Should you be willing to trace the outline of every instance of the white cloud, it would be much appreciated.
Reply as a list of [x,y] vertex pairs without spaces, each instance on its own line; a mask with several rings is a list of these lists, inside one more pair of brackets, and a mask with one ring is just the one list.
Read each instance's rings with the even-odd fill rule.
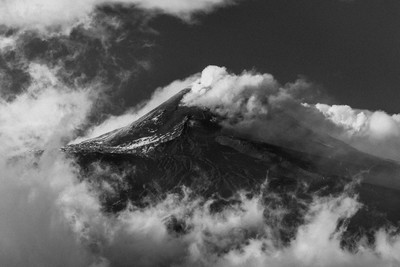
[[[294,149],[313,151],[311,144],[302,148],[300,142],[292,143],[307,138],[307,132],[302,131],[301,126],[294,129],[290,116],[312,129],[325,135],[330,135],[362,151],[381,157],[400,161],[400,114],[390,115],[382,111],[357,110],[345,105],[329,105],[320,103],[313,105],[303,103],[315,100],[319,93],[313,89],[313,84],[301,79],[294,82],[282,85],[269,74],[262,74],[252,71],[245,71],[239,75],[230,73],[224,67],[210,66],[203,70],[201,78],[194,84],[190,93],[184,97],[183,101],[186,105],[206,107],[216,113],[227,117],[230,125],[234,124],[235,129],[244,132],[257,139],[282,145],[292,144]],[[282,111],[287,114],[282,117]]]
[[13,49],[15,47],[16,43],[16,38],[14,37],[10,37],[0,36],[0,52],[2,52]]
[[372,136],[379,139],[382,139],[394,137],[398,138],[399,137],[400,129],[400,123],[396,121],[393,117],[382,111],[375,111],[377,112],[373,112],[370,119],[370,123],[369,128]]
[[97,0],[83,0],[85,1],[73,0],[69,1],[63,0],[57,0],[53,1],[49,0],[0,0],[0,24],[1,24],[13,27],[34,28],[42,28],[54,26],[62,26],[75,23],[89,15],[98,2]]
[[[63,211],[57,203],[61,193],[76,187],[76,173],[71,163],[59,154],[59,148],[69,139],[73,137],[75,129],[84,122],[91,107],[92,92],[87,89],[68,88],[59,81],[54,75],[54,70],[39,64],[31,64],[28,69],[32,79],[31,86],[11,101],[0,100],[0,167],[1,171],[0,180],[0,213],[3,217],[0,221],[0,266],[89,266],[92,256],[85,250],[71,233],[69,223],[64,219]],[[35,157],[35,151],[45,150],[40,159]]]
[[376,235],[378,240],[376,250],[361,243],[354,254],[341,247],[340,238],[345,228],[337,228],[339,220],[351,218],[359,208],[359,204],[355,199],[343,196],[337,198],[317,199],[312,204],[306,216],[306,223],[299,228],[294,238],[288,247],[281,248],[272,246],[273,242],[267,238],[254,239],[249,241],[248,245],[244,246],[237,250],[233,250],[219,260],[219,266],[320,266],[392,266],[398,264],[399,260],[397,256],[398,248],[400,240],[397,236],[390,236],[387,232],[379,231]]
[[215,112],[225,116],[232,117],[239,115],[249,118],[268,113],[268,106],[271,101],[275,101],[274,98],[282,97],[285,93],[273,76],[269,74],[261,74],[249,72],[244,72],[240,75],[231,74],[227,72],[226,68],[222,68],[215,66],[209,66],[203,70],[201,78],[197,83],[193,85],[192,90],[189,94],[184,97],[183,102],[189,106],[203,106],[209,108]]
[[342,105],[335,105],[331,106],[324,104],[316,104],[315,109],[323,114],[326,119],[337,126],[336,130],[328,133],[362,151],[382,157],[400,161],[400,127],[399,114],[390,115],[383,111],[375,111],[352,109],[351,107]]
[[31,84],[24,93],[19,95],[11,102],[0,99],[0,137],[3,144],[0,149],[1,153],[9,155],[16,154],[34,149],[42,149],[47,146],[52,136],[62,130],[70,134],[74,131],[78,123],[83,121],[89,111],[90,111],[92,94],[89,90],[82,89],[76,90],[65,87],[55,76],[54,71],[43,65],[37,64],[31,64],[29,67],[29,72],[33,80]]
[[232,4],[238,1],[236,0],[111,0],[117,2],[121,2],[133,4],[137,5],[142,8],[152,10],[156,10],[160,11],[164,13],[171,14],[180,17],[184,19],[189,19],[193,13],[200,12],[207,13],[212,11],[216,8]]
[[90,15],[98,5],[121,3],[123,4],[134,5],[146,10],[159,12],[177,16],[188,21],[194,13],[201,12],[210,12],[216,8],[234,3],[234,0],[142,0],[0,0],[0,24],[15,27],[19,27],[33,29],[44,29],[50,27],[57,27],[68,28],[76,23],[87,20]]
[[353,134],[358,132],[363,131],[366,126],[367,120],[367,116],[366,112],[353,110],[350,106],[344,105],[334,105],[330,106],[325,104],[319,104],[314,105],[320,111],[328,118],[333,122],[338,125],[340,125],[347,129],[349,132]]

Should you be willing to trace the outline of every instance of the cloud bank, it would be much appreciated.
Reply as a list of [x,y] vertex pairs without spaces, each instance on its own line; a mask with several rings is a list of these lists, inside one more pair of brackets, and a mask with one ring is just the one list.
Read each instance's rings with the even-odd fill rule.
[[0,24],[12,27],[34,29],[59,28],[67,28],[77,23],[83,23],[88,20],[90,15],[98,6],[109,4],[118,4],[133,5],[139,8],[153,12],[158,12],[172,15],[188,21],[189,21],[194,13],[207,13],[212,11],[216,8],[228,5],[234,3],[234,0],[198,0],[194,1],[190,0],[0,0]]
[[336,127],[331,133],[334,137],[338,138],[360,150],[368,153],[395,160],[400,162],[400,114],[396,114],[390,115],[383,111],[375,111],[352,109],[351,107],[344,105],[335,105],[317,104],[310,107],[321,113],[328,121],[333,123]]

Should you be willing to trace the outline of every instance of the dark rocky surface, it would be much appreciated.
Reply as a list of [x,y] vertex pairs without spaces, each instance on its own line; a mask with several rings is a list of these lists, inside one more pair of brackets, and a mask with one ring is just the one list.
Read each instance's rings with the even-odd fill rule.
[[[303,216],[309,204],[315,196],[332,196],[346,192],[352,195],[357,194],[363,206],[350,221],[342,222],[348,224],[344,242],[351,247],[351,240],[360,236],[371,233],[379,228],[396,224],[400,219],[400,185],[395,183],[400,173],[400,167],[397,163],[372,156],[361,152],[329,136],[322,136],[298,124],[296,130],[307,134],[295,143],[289,143],[285,146],[249,140],[221,126],[222,118],[203,108],[183,106],[180,100],[189,90],[183,90],[172,98],[130,125],[78,144],[68,146],[63,148],[65,152],[75,158],[82,171],[82,179],[87,179],[93,187],[98,191],[105,211],[115,213],[125,209],[129,203],[139,206],[145,206],[164,197],[169,193],[182,193],[182,187],[189,188],[195,196],[205,199],[215,199],[210,208],[216,212],[222,208],[237,201],[236,195],[240,190],[252,194],[261,194],[264,203],[270,207],[287,211],[280,220],[282,238],[288,242],[297,228],[303,221]],[[181,232],[185,231],[185,223],[173,218],[167,218],[166,222],[170,231]],[[265,214],[266,220],[273,220],[270,214]],[[369,235],[372,243],[373,234]]]

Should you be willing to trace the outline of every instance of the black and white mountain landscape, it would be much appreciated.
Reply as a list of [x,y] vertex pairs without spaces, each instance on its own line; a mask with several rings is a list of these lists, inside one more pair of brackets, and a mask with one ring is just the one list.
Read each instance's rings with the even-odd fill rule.
[[400,266],[400,122],[398,86],[400,82],[400,3],[390,0],[120,0],[30,0],[2,0],[0,6],[0,266],[256,266]]

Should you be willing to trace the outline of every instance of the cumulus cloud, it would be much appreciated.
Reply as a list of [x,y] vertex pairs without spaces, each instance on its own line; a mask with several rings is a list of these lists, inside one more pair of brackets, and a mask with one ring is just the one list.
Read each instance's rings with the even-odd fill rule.
[[398,161],[400,161],[400,156],[399,152],[400,148],[400,114],[390,115],[383,111],[374,111],[354,109],[348,106],[342,105],[335,105],[317,104],[313,106],[306,106],[313,108],[336,126],[335,130],[329,132],[335,137],[365,152]]
[[360,135],[368,137],[372,140],[378,141],[387,138],[399,136],[400,132],[400,122],[398,114],[390,115],[382,111],[373,111],[352,109],[351,107],[344,105],[334,105],[330,106],[325,104],[316,104],[315,108],[321,112],[324,116],[337,125],[341,126],[347,130],[349,135],[354,136]]
[[216,8],[234,3],[234,0],[198,0],[194,1],[190,0],[82,0],[0,0],[0,24],[6,25],[12,27],[19,27],[33,29],[39,29],[63,27],[69,27],[77,23],[81,23],[88,20],[89,16],[98,6],[106,4],[122,4],[133,5],[146,10],[164,13],[176,16],[189,21],[191,17],[194,13],[203,12],[210,12]]
[[319,104],[321,103],[315,105],[315,107],[334,123],[341,126],[346,129],[352,134],[359,132],[363,130],[367,121],[367,114],[363,112],[358,112],[354,110],[349,106],[345,105],[336,105],[330,106],[326,104]]
[[213,66],[209,66],[203,70],[201,78],[194,84],[190,93],[184,97],[183,102],[189,106],[201,106],[209,108],[218,114],[232,118],[239,116],[248,119],[263,115],[267,115],[270,109],[281,106],[284,103],[288,103],[294,100],[307,99],[310,95],[310,84],[304,80],[300,79],[295,82],[284,85],[279,84],[271,74],[261,74],[254,71],[245,71],[239,75],[230,73],[223,67]]
[[302,77],[291,83],[281,84],[270,74],[262,74],[255,71],[245,71],[239,74],[230,73],[224,68],[209,65],[202,73],[202,77],[193,86],[191,92],[184,97],[183,103],[188,106],[195,106],[205,108],[225,118],[222,123],[227,129],[232,130],[246,138],[266,142],[288,148],[309,153],[323,153],[324,148],[319,137],[315,135],[311,136],[311,130],[303,125],[303,120],[306,116],[302,102],[312,102],[320,97],[319,88]]
[[278,92],[279,88],[277,83],[270,74],[263,75],[248,73],[244,73],[238,76],[234,75],[229,75],[225,68],[213,66],[208,66],[202,73],[200,81],[193,86],[192,90],[182,101],[187,105],[193,105],[206,106],[211,109],[224,116],[233,117],[239,114],[246,117],[250,117],[255,114],[267,114],[268,97],[273,94]]
[[390,115],[383,111],[357,110],[345,105],[311,104],[321,100],[321,96],[315,85],[303,79],[299,79],[295,82],[282,85],[269,74],[262,74],[252,71],[245,71],[240,74],[229,73],[224,67],[210,66],[205,68],[200,79],[192,87],[192,91],[182,100],[186,105],[205,107],[226,118],[228,123],[224,126],[233,127],[237,130],[248,133],[254,138],[284,146],[296,149],[305,150],[309,152],[321,152],[320,146],[309,142],[302,148],[302,142],[311,138],[309,129],[324,136],[332,136],[360,150],[377,156],[400,161],[400,138],[400,114]]

